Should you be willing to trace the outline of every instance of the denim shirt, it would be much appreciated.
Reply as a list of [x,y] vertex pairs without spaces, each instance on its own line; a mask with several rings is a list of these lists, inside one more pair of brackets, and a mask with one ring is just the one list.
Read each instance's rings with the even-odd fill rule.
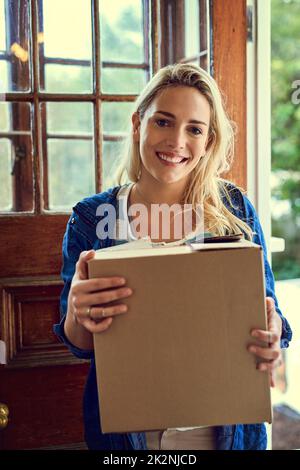
[[[104,450],[147,449],[145,433],[141,432],[117,434],[102,434],[100,424],[100,416],[94,354],[94,350],[82,350],[71,344],[64,332],[64,324],[67,311],[68,296],[72,279],[75,271],[75,266],[81,252],[87,250],[104,248],[123,242],[109,237],[104,240],[97,238],[96,227],[102,216],[96,216],[96,209],[102,204],[113,204],[118,215],[117,193],[121,187],[117,186],[107,191],[84,199],[75,206],[68,222],[62,245],[63,258],[62,277],[64,284],[60,300],[61,322],[54,326],[54,331],[76,357],[90,360],[90,368],[85,388],[83,402],[85,435],[85,439],[89,449],[98,450]],[[227,189],[231,198],[232,206],[224,195],[224,203],[228,209],[250,226],[255,234],[253,239],[254,243],[261,245],[263,249],[265,274],[266,295],[274,299],[277,313],[281,316],[282,322],[281,348],[287,348],[292,337],[292,333],[289,324],[280,311],[274,291],[274,277],[267,259],[265,241],[261,226],[254,208],[248,199],[233,184],[227,183]],[[214,427],[216,443],[216,448],[220,450],[232,449],[237,450],[251,450],[266,449],[267,443],[266,429],[263,423],[256,424],[239,424]]]

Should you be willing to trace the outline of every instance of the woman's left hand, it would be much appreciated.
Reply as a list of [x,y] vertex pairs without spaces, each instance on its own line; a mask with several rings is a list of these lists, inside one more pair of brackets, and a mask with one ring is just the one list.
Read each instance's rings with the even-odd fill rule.
[[267,344],[267,347],[261,347],[252,344],[248,348],[249,351],[264,360],[258,364],[258,369],[262,371],[269,371],[270,381],[271,388],[275,386],[274,373],[275,368],[282,364],[282,355],[280,345],[280,341],[282,330],[282,321],[275,309],[275,304],[273,298],[267,296],[266,300],[267,316],[268,330],[263,330],[255,329],[251,331],[251,335]]

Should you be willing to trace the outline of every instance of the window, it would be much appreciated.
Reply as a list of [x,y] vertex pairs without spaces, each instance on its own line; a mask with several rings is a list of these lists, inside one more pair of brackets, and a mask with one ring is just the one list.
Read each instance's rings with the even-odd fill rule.
[[208,0],[125,0],[29,0],[21,2],[10,0],[0,0],[0,23],[5,26],[0,30],[0,91],[2,95],[0,106],[0,212],[68,212],[77,201],[90,194],[106,189],[112,185],[124,146],[124,138],[128,130],[126,126],[136,96],[159,67],[177,61],[197,63],[207,69],[209,65],[208,16]]

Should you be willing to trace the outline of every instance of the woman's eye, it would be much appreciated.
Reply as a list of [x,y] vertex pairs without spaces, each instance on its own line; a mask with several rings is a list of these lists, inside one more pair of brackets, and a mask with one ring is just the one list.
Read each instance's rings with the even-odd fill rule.
[[168,125],[169,121],[165,119],[158,119],[157,118],[156,123],[159,127],[166,127]]
[[190,132],[191,130],[192,134],[197,135],[201,135],[203,134],[202,129],[196,127],[192,127],[191,129],[190,127]]

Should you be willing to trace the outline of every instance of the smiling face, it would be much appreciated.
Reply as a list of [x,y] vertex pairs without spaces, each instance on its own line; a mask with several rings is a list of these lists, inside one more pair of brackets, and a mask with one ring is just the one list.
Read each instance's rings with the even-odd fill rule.
[[139,142],[139,147],[142,164],[141,178],[152,178],[162,183],[186,183],[191,172],[196,166],[200,159],[204,156],[209,135],[210,109],[208,101],[196,88],[183,86],[164,88],[153,101],[140,121],[139,115],[135,112],[132,118],[133,124],[133,135],[135,142]]

